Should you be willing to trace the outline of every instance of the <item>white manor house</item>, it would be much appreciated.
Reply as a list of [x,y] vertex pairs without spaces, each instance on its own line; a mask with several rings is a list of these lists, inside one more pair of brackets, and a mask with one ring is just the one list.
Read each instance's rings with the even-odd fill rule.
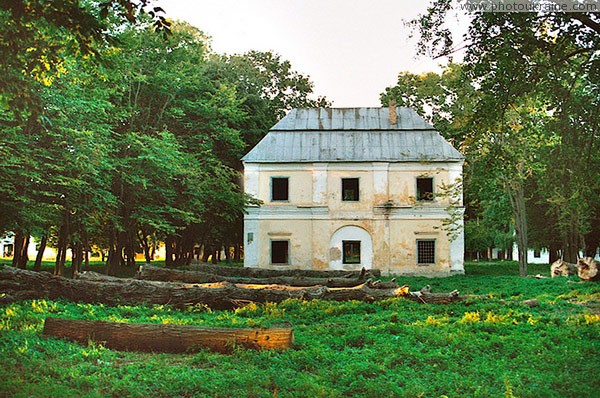
[[[352,270],[378,268],[385,274],[406,274],[439,276],[464,273],[463,262],[464,242],[462,228],[462,191],[453,200],[444,194],[447,186],[460,186],[464,158],[438,132],[410,108],[389,108],[294,109],[275,125],[261,141],[243,158],[245,192],[262,201],[262,205],[248,208],[244,223],[244,266],[278,269]],[[444,229],[444,222],[452,218],[458,229],[453,235]]]

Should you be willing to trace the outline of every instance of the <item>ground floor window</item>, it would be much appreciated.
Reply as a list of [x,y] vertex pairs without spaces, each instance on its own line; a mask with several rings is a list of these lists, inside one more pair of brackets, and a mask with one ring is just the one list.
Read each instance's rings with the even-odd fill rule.
[[428,264],[435,264],[435,240],[417,240],[417,264],[423,265]]
[[273,240],[271,243],[271,264],[289,264],[289,241],[285,240],[277,241]]
[[536,249],[533,254],[534,258],[541,258],[541,251]]
[[360,264],[361,260],[361,241],[343,241],[343,264]]

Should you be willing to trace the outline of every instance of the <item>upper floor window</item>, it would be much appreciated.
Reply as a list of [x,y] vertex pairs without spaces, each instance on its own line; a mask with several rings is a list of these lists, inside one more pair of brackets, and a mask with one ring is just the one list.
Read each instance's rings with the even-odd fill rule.
[[271,201],[285,201],[289,200],[289,181],[288,177],[273,177],[271,180]]
[[342,178],[342,201],[359,201],[359,178]]
[[433,177],[418,177],[417,180],[417,193],[416,197],[417,201],[433,201],[434,197],[433,186]]

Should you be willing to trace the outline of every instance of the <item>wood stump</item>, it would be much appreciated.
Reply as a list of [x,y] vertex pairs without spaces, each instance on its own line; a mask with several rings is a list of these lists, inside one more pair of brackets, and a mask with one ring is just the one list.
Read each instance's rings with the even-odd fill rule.
[[600,280],[600,273],[598,268],[598,262],[591,257],[586,257],[578,259],[577,270],[578,276],[585,281],[596,281]]
[[552,278],[562,276],[566,276],[566,277],[574,275],[577,273],[577,269],[576,265],[572,264],[566,262],[561,259],[559,259],[552,264],[550,273]]

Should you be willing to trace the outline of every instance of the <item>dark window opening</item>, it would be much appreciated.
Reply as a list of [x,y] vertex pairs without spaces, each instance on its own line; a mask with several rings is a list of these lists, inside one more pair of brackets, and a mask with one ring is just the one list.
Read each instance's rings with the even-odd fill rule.
[[417,240],[417,264],[435,264],[435,240]]
[[289,264],[289,241],[271,241],[271,264]]
[[10,257],[13,255],[14,245],[12,244],[8,244],[4,246],[4,250],[3,257]]
[[534,258],[541,258],[541,251],[539,250],[534,250],[533,254]]
[[342,201],[359,201],[359,178],[342,178]]
[[289,182],[287,177],[273,177],[272,180],[272,188],[271,197],[272,201],[287,201],[289,197]]
[[360,260],[361,242],[359,241],[343,241],[343,264],[360,264],[361,258]]
[[433,190],[433,178],[429,177],[425,177],[421,178],[417,178],[417,201],[433,201],[434,197]]

